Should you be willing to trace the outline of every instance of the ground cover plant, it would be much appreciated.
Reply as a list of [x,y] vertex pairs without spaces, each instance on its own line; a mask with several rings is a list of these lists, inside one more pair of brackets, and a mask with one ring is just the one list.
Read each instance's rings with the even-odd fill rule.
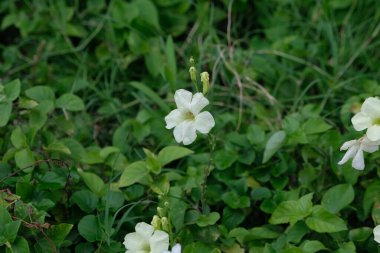
[[379,252],[380,234],[380,215],[379,123],[380,113],[379,58],[380,2],[376,0],[258,0],[187,1],[177,0],[99,0],[76,1],[3,0],[0,6],[0,252],[120,252],[249,253]]

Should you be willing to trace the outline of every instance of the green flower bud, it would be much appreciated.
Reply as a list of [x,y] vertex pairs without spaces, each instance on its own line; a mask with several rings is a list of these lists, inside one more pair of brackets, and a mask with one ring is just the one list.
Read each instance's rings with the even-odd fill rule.
[[151,220],[151,225],[157,230],[161,230],[161,222],[162,224],[160,217],[156,215],[154,215],[152,221]]
[[191,66],[189,70],[191,81],[192,79],[192,82],[196,83],[197,79],[196,76],[196,72],[197,72],[195,67],[193,65],[192,68]]
[[210,84],[209,83],[209,76],[208,72],[203,72],[200,74],[202,85],[203,83],[203,94],[206,94],[208,92]]
[[157,212],[160,217],[163,217],[167,214],[166,213],[165,209],[161,207],[157,207]]
[[169,222],[167,217],[162,217],[161,220],[162,230],[167,231],[169,231]]

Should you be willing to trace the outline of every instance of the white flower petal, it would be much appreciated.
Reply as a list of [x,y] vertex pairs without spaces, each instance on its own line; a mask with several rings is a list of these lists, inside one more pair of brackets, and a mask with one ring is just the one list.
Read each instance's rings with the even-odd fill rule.
[[150,245],[151,253],[161,253],[168,250],[169,246],[169,237],[167,233],[163,231],[157,230],[153,233],[153,236],[149,239]]
[[373,231],[374,235],[374,240],[379,243],[380,243],[380,225],[377,225],[374,229]]
[[176,110],[172,110],[165,118],[166,124],[166,128],[169,129],[170,129],[180,124],[184,119],[183,113],[178,109],[174,109]]
[[372,118],[380,118],[380,101],[378,98],[372,97],[368,97],[364,102],[361,108],[361,111],[365,113],[367,115]]
[[199,114],[195,117],[195,129],[204,134],[210,133],[208,132],[215,126],[215,122],[213,116],[208,112],[206,111]]
[[183,142],[184,145],[188,145],[192,143],[196,138],[196,130],[192,121],[185,121],[175,127],[173,133],[176,140],[179,143]]
[[379,150],[379,145],[375,144],[375,142],[371,143],[365,143],[363,142],[360,147],[363,151],[370,153],[371,153],[375,152]]
[[367,130],[367,133],[366,133],[369,140],[372,141],[379,141],[380,139],[380,126],[378,125],[374,125],[370,126]]
[[183,111],[189,111],[191,102],[192,100],[192,93],[188,91],[183,89],[180,89],[176,91],[174,97],[175,102],[178,108],[179,109]]
[[202,93],[195,93],[193,97],[189,108],[191,112],[195,115],[197,115],[203,108],[209,104],[209,102],[207,98],[206,99]]
[[338,162],[339,165],[341,165],[347,162],[350,158],[354,157],[357,153],[359,148],[359,144],[355,145],[349,148],[345,154],[341,161]]
[[176,244],[172,249],[171,253],[181,253],[181,245],[180,244]]
[[355,169],[360,170],[364,170],[365,164],[364,165],[364,160],[363,151],[360,149],[358,149],[358,150],[352,161],[352,167]]
[[149,241],[136,232],[132,232],[134,233],[130,233],[125,236],[124,241],[123,243],[126,248],[126,249],[135,251],[139,250],[143,250],[145,245],[149,244]]
[[147,241],[151,238],[154,231],[154,227],[144,222],[139,222],[141,223],[136,224],[135,228],[136,232],[137,233],[141,236]]
[[341,146],[340,151],[346,150],[351,147],[358,142],[356,141],[358,140],[351,140],[346,142]]
[[356,131],[361,131],[371,126],[372,124],[372,119],[366,114],[362,112],[360,112],[358,113],[352,117],[351,121]]

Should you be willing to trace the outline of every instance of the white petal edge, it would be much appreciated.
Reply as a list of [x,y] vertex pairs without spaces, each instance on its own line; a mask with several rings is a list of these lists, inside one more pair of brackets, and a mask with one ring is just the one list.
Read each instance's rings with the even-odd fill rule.
[[380,243],[380,225],[378,225],[374,228],[373,232],[374,236],[374,240],[379,243]]
[[372,120],[369,116],[362,112],[360,112],[358,113],[352,117],[351,121],[356,131],[361,131],[371,126],[372,124]]
[[341,146],[340,151],[346,150],[351,147],[356,143],[357,143],[357,140],[351,140],[346,142]]
[[202,93],[195,93],[193,97],[189,108],[191,112],[195,115],[199,114],[199,113],[203,108],[209,104],[209,102],[207,98],[206,99]]
[[136,232],[132,232],[134,233],[130,233],[125,236],[123,244],[127,250],[134,250],[132,251],[142,250],[144,246],[144,245],[149,243],[150,242]]
[[151,253],[161,253],[168,250],[169,246],[169,237],[167,233],[163,231],[157,230],[153,233],[153,236],[149,239],[150,245],[150,247]]
[[341,161],[338,162],[339,165],[343,165],[345,163],[351,158],[355,156],[358,151],[359,147],[359,144],[355,145],[349,148],[341,160]]
[[360,149],[358,149],[358,150],[352,161],[352,167],[357,170],[364,170],[365,166],[364,159],[363,151]]
[[171,253],[181,253],[181,245],[179,244],[175,244],[177,245],[173,246]]
[[180,89],[175,92],[174,99],[178,109],[179,109],[183,111],[189,111],[191,102],[192,100],[192,93],[188,91],[183,89]]
[[173,135],[174,133],[175,140],[179,143],[183,142],[184,145],[188,145],[195,141],[196,137],[196,130],[192,121],[184,121],[174,128]]
[[372,125],[374,126],[370,126],[367,130],[367,133],[366,134],[369,140],[372,141],[379,141],[380,139],[380,126],[376,125]]
[[374,97],[370,97],[366,99],[362,105],[361,110],[363,112],[367,115],[373,119],[374,118],[380,118],[380,101],[378,98]]
[[196,130],[204,134],[205,134],[209,133],[211,129],[215,126],[215,121],[213,117],[209,112],[206,111],[199,114],[195,117],[195,126]]
[[151,238],[154,231],[154,227],[144,222],[139,222],[141,223],[137,223],[135,227],[136,233],[137,233],[141,236],[147,241]]
[[170,129],[180,124],[184,119],[182,111],[178,109],[174,109],[176,110],[172,110],[165,118],[166,126],[167,129]]

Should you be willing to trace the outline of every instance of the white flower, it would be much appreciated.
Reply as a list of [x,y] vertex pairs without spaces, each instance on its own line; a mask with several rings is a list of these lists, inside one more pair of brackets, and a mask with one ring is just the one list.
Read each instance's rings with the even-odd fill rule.
[[162,253],[181,253],[181,245],[180,244],[176,244],[172,249],[172,251],[166,251]]
[[374,240],[379,243],[380,243],[380,225],[378,225],[374,228],[373,232],[374,236]]
[[361,111],[355,115],[351,120],[355,130],[360,131],[367,129],[366,134],[371,141],[376,141],[380,140],[380,99],[373,97],[368,97],[364,102],[361,108]]
[[139,222],[135,227],[136,232],[130,233],[125,236],[123,244],[125,245],[126,249],[126,253],[162,253],[168,250],[169,246],[169,237],[167,233],[159,230],[155,230],[154,227],[144,222]]
[[215,123],[213,116],[208,111],[200,112],[203,108],[209,104],[209,101],[204,97],[202,93],[197,93],[193,95],[192,93],[184,89],[180,89],[175,92],[174,99],[176,103],[178,109],[171,111],[165,118],[166,124],[166,128],[170,129],[174,128],[173,135],[174,133],[175,140],[179,143],[183,142],[184,145],[188,145],[195,141],[196,137],[196,131],[201,133],[206,134],[214,127]]
[[353,158],[352,163],[352,167],[358,170],[363,170],[365,166],[364,161],[363,151],[370,153],[372,153],[378,150],[379,150],[380,141],[376,141],[376,142],[369,140],[365,134],[363,137],[357,140],[353,140],[345,142],[340,149],[341,151],[343,150],[347,150],[346,154],[344,156],[341,161],[338,162],[339,166],[345,163],[351,158]]

